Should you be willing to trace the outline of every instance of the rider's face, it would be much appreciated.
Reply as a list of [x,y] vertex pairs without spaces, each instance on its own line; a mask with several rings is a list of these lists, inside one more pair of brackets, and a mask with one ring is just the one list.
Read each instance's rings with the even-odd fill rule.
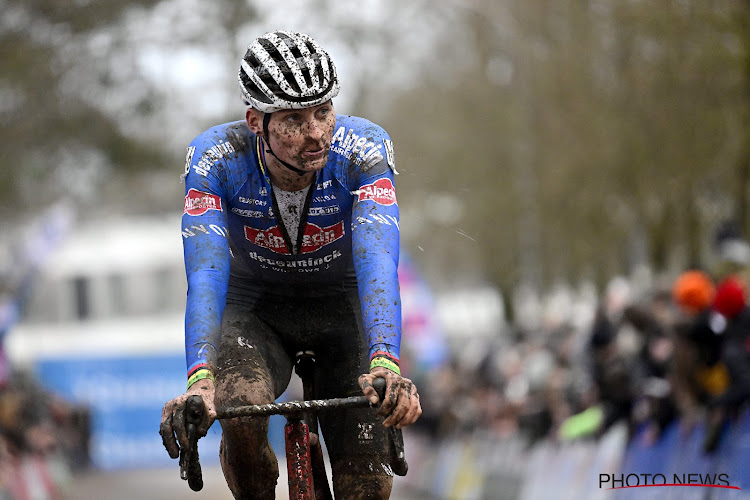
[[327,162],[336,120],[332,102],[328,102],[321,105],[299,110],[285,110],[274,112],[271,116],[268,127],[271,147],[276,155],[286,162],[302,170],[309,171],[321,170]]

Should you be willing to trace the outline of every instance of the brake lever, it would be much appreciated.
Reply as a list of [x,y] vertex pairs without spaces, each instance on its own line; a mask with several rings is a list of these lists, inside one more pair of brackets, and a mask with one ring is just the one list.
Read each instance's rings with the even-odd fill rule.
[[199,461],[198,444],[199,435],[198,429],[202,419],[205,408],[202,398],[197,395],[192,395],[187,400],[185,404],[185,419],[189,445],[188,448],[180,450],[179,464],[180,464],[180,475],[183,480],[187,480],[190,487],[193,491],[200,491],[203,487],[203,483],[201,466]]
[[[391,445],[391,464],[394,473],[399,476],[405,476],[408,471],[408,464],[405,458],[404,444],[402,430],[392,426],[388,428]],[[385,400],[386,381],[384,377],[379,377],[374,380],[372,384],[378,395],[380,404]]]

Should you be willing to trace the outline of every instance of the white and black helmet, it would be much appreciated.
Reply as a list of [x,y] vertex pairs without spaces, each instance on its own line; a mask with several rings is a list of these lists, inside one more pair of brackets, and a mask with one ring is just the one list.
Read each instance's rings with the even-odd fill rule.
[[300,109],[319,105],[335,97],[340,89],[335,67],[329,55],[310,37],[304,34],[281,31],[267,33],[255,40],[248,48],[242,60],[239,75],[242,97],[245,104],[265,113],[286,109]]

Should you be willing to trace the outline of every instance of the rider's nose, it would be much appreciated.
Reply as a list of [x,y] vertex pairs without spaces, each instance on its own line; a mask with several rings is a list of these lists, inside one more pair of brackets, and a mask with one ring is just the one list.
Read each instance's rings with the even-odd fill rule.
[[306,127],[306,131],[308,136],[313,139],[318,140],[323,137],[324,131],[324,123],[321,121],[314,118],[307,121]]

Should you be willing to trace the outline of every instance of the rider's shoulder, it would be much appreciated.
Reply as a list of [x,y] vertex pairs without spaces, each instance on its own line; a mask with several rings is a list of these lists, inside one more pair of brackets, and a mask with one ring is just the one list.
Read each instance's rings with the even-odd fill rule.
[[[219,170],[224,171],[231,175],[220,176],[228,180],[236,179],[240,182],[246,178],[245,172],[253,162],[254,154],[255,136],[244,121],[235,121],[214,126],[201,133],[192,140],[187,149],[185,169],[182,179],[194,177],[199,182],[215,175]],[[192,171],[195,175],[191,176]]]
[[337,115],[337,122],[331,142],[331,152],[340,175],[359,185],[365,180],[388,173],[389,170],[394,169],[393,154],[393,146],[389,135],[381,126],[365,118],[347,115]]
[[219,151],[228,151],[238,153],[251,149],[256,135],[252,133],[244,120],[240,120],[221,124],[213,126],[205,130],[196,136],[191,143],[190,146],[197,149],[210,150],[213,148]]
[[337,114],[336,127],[334,133],[334,139],[343,134],[345,138],[350,132],[361,137],[369,137],[374,139],[379,138],[388,138],[388,135],[384,128],[378,124],[373,122],[366,118],[351,115]]

